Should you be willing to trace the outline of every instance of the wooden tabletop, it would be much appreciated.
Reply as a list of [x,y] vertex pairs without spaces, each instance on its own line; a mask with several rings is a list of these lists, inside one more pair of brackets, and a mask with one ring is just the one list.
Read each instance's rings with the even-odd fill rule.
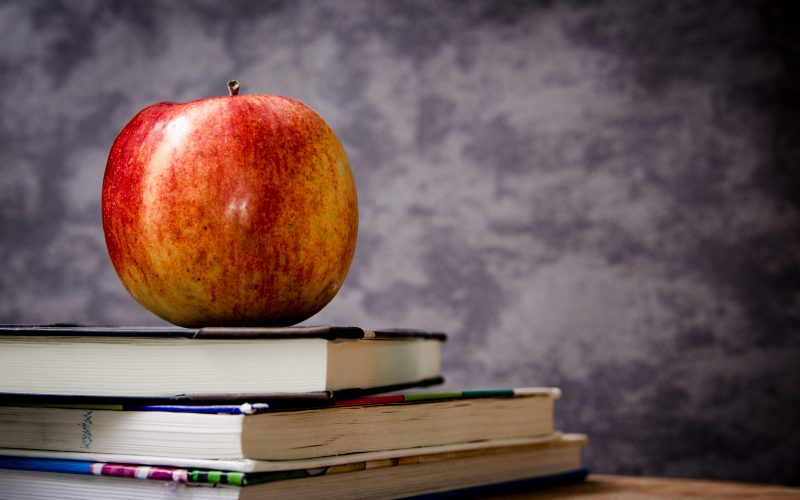
[[560,486],[540,490],[503,495],[499,498],[510,500],[546,499],[576,499],[581,498],[612,500],[620,499],[624,500],[652,498],[658,499],[677,498],[704,499],[717,499],[721,498],[734,499],[744,498],[773,499],[800,499],[800,488],[721,481],[695,480],[605,475],[591,474],[585,481],[576,484]]

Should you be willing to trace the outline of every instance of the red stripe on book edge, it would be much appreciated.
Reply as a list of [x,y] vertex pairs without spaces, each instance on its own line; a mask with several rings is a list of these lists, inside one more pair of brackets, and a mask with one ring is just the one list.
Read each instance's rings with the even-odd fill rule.
[[146,479],[154,480],[175,481],[176,479],[174,474],[175,470],[174,469],[158,468],[153,467],[147,474]]
[[382,396],[366,397],[335,402],[335,407],[341,407],[365,405],[396,403],[400,403],[404,402],[404,395],[391,395],[389,396]]
[[121,477],[132,478],[136,478],[136,472],[140,468],[136,466],[132,466],[113,464],[103,464],[101,471],[101,475],[108,476]]

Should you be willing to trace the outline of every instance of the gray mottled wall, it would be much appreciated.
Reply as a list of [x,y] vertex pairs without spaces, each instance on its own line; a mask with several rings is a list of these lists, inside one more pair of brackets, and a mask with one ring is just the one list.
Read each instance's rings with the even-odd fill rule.
[[450,332],[445,362],[449,388],[557,385],[565,391],[557,412],[560,428],[590,433],[589,466],[600,472],[709,477],[797,484],[800,467],[800,304],[799,105],[797,7],[789,2],[540,1],[288,2],[1,1],[0,9],[0,322],[160,324],[126,294],[108,261],[99,218],[99,190],[107,152],[117,132],[140,109],[156,101],[181,101],[225,93],[227,79],[240,78],[245,91],[291,95],[318,109],[342,139],[354,167],[362,212],[358,247],[350,275],[333,303],[308,322],[427,328]]

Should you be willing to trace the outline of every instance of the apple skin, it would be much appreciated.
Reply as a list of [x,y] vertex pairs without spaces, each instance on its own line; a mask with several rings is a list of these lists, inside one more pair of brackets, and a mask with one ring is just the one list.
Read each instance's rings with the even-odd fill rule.
[[319,311],[335,296],[344,281],[355,250],[358,220],[357,196],[348,157],[334,132],[314,110],[297,100],[279,96],[248,94],[213,97],[185,103],[159,103],[143,109],[123,129],[111,147],[102,186],[102,220],[109,256],[122,283],[139,303],[165,320],[184,327],[223,326],[284,326],[301,322]]

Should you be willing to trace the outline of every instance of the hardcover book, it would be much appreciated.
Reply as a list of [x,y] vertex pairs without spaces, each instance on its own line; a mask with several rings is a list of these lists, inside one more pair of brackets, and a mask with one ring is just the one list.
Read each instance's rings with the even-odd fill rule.
[[516,439],[356,454],[305,460],[281,461],[220,461],[148,458],[107,455],[0,450],[0,481],[3,485],[4,498],[21,499],[64,497],[90,499],[138,498],[227,499],[295,498],[304,499],[324,498],[369,499],[408,497],[424,495],[456,497],[466,491],[481,493],[491,490],[582,479],[587,473],[581,462],[581,450],[587,437],[577,434],[566,434],[543,438]]
[[332,402],[330,407],[287,410],[280,404],[259,404],[196,406],[177,405],[70,407],[22,406],[0,406],[0,448],[21,448],[45,450],[218,459],[292,460],[382,450],[388,450],[498,439],[541,437],[553,433],[553,402],[561,394],[556,388],[522,388],[520,389],[387,395]]
[[136,398],[142,402],[179,401],[185,404],[193,402],[256,401],[288,399],[323,400],[441,382],[441,345],[447,337],[441,333],[406,330],[369,331],[354,327],[219,328],[141,328],[58,326],[0,326],[0,398],[8,400],[51,401],[59,399],[108,401]]

